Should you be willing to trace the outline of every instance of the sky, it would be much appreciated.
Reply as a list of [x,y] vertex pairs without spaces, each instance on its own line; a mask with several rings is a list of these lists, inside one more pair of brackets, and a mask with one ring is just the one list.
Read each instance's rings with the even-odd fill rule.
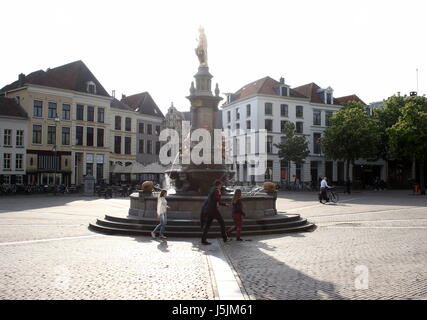
[[367,103],[380,101],[398,92],[405,94],[417,90],[417,68],[418,70],[418,94],[427,94],[427,50],[425,14],[427,10],[427,0],[386,1],[372,0],[343,1],[273,0],[254,1],[226,0],[188,0],[176,1],[158,0],[82,1],[42,0],[2,1],[0,25],[2,36],[0,47],[0,87],[17,80],[19,73],[27,74],[40,69],[52,68],[81,59],[111,95],[113,89],[118,97],[148,91],[165,114],[172,101],[180,111],[188,111],[190,106],[187,96],[199,63],[194,51],[197,45],[199,25],[204,27],[208,43],[208,61],[213,84],[218,83],[222,93],[236,91],[248,83],[267,76],[278,80],[281,76],[292,87],[314,82],[323,88],[333,87],[335,97],[356,94]]

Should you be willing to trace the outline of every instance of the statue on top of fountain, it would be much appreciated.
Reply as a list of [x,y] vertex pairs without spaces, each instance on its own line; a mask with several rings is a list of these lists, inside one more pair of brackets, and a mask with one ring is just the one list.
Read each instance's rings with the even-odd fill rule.
[[198,46],[195,50],[195,51],[200,63],[200,66],[207,66],[207,60],[208,62],[207,53],[207,40],[206,36],[204,32],[204,28],[200,26],[199,29],[199,37],[198,42],[199,40]]

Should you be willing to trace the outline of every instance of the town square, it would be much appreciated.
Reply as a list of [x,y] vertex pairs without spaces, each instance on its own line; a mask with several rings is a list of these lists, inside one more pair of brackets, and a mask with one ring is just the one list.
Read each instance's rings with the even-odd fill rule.
[[[182,4],[166,0],[157,2],[108,1],[102,9],[93,2],[62,3],[46,0],[37,3],[28,1],[25,14],[51,12],[52,24],[41,18],[25,45],[14,39],[19,54],[8,53],[1,63],[0,110],[0,300],[58,300],[239,301],[215,306],[175,304],[168,309],[169,316],[221,317],[255,315],[256,301],[313,300],[427,300],[427,201],[425,189],[427,170],[427,134],[426,61],[427,47],[416,38],[421,36],[421,1],[378,3],[341,5],[338,1],[328,0],[326,6],[310,0],[300,2],[267,0],[263,5],[235,0],[225,9],[211,1],[192,1]],[[386,41],[403,32],[414,48],[410,51]],[[394,21],[408,10],[419,19],[405,17],[398,30]],[[22,59],[29,45],[42,49]],[[48,48],[35,38],[36,34],[48,36]],[[240,17],[243,8],[255,23]],[[376,18],[386,7],[390,14]],[[18,27],[25,32],[28,18]],[[9,17],[0,26],[12,24]],[[56,49],[67,48],[62,56]]]

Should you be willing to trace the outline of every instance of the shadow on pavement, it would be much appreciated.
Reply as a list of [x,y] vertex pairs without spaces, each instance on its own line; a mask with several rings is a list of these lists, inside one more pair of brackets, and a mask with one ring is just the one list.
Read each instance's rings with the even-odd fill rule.
[[[268,252],[275,252],[279,249],[262,241],[266,240],[279,238],[276,236],[259,236],[249,242],[233,243],[223,245],[224,252],[230,261],[239,277],[248,295],[253,297],[258,300],[321,300],[325,299],[336,300],[346,299],[337,292],[337,288],[333,283],[316,279],[292,267],[268,254]],[[305,237],[304,234],[295,233],[279,237]]]

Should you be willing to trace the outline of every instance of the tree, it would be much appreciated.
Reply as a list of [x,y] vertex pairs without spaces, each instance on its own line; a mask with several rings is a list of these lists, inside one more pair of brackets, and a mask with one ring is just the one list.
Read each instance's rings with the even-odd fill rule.
[[321,147],[328,158],[335,160],[346,160],[347,174],[347,179],[349,179],[349,166],[351,162],[354,165],[355,160],[361,158],[369,158],[375,156],[378,151],[377,147],[379,142],[379,138],[378,127],[375,121],[366,112],[363,104],[353,101],[345,103],[344,107],[334,114],[331,118],[331,126],[326,129],[323,136],[320,140]]
[[297,164],[303,164],[304,160],[310,153],[308,146],[308,142],[304,136],[299,135],[295,135],[295,125],[291,122],[286,121],[284,125],[283,131],[285,135],[285,139],[279,144],[273,144],[279,149],[278,154],[280,159],[288,163],[288,184],[290,180],[290,161],[294,162]]
[[379,127],[379,136],[380,134],[378,149],[378,156],[385,160],[389,160],[391,156],[389,150],[389,136],[387,132],[387,129],[392,127],[398,120],[402,114],[402,110],[405,105],[405,98],[402,96],[396,96],[394,95],[386,100],[383,107],[374,111],[374,119],[376,120]]
[[427,97],[413,97],[405,98],[405,104],[399,117],[397,122],[392,126],[386,130],[389,137],[389,152],[392,157],[400,159],[405,158],[410,158],[414,157],[420,166],[420,180],[421,194],[425,194],[424,175],[424,164],[427,157]]

